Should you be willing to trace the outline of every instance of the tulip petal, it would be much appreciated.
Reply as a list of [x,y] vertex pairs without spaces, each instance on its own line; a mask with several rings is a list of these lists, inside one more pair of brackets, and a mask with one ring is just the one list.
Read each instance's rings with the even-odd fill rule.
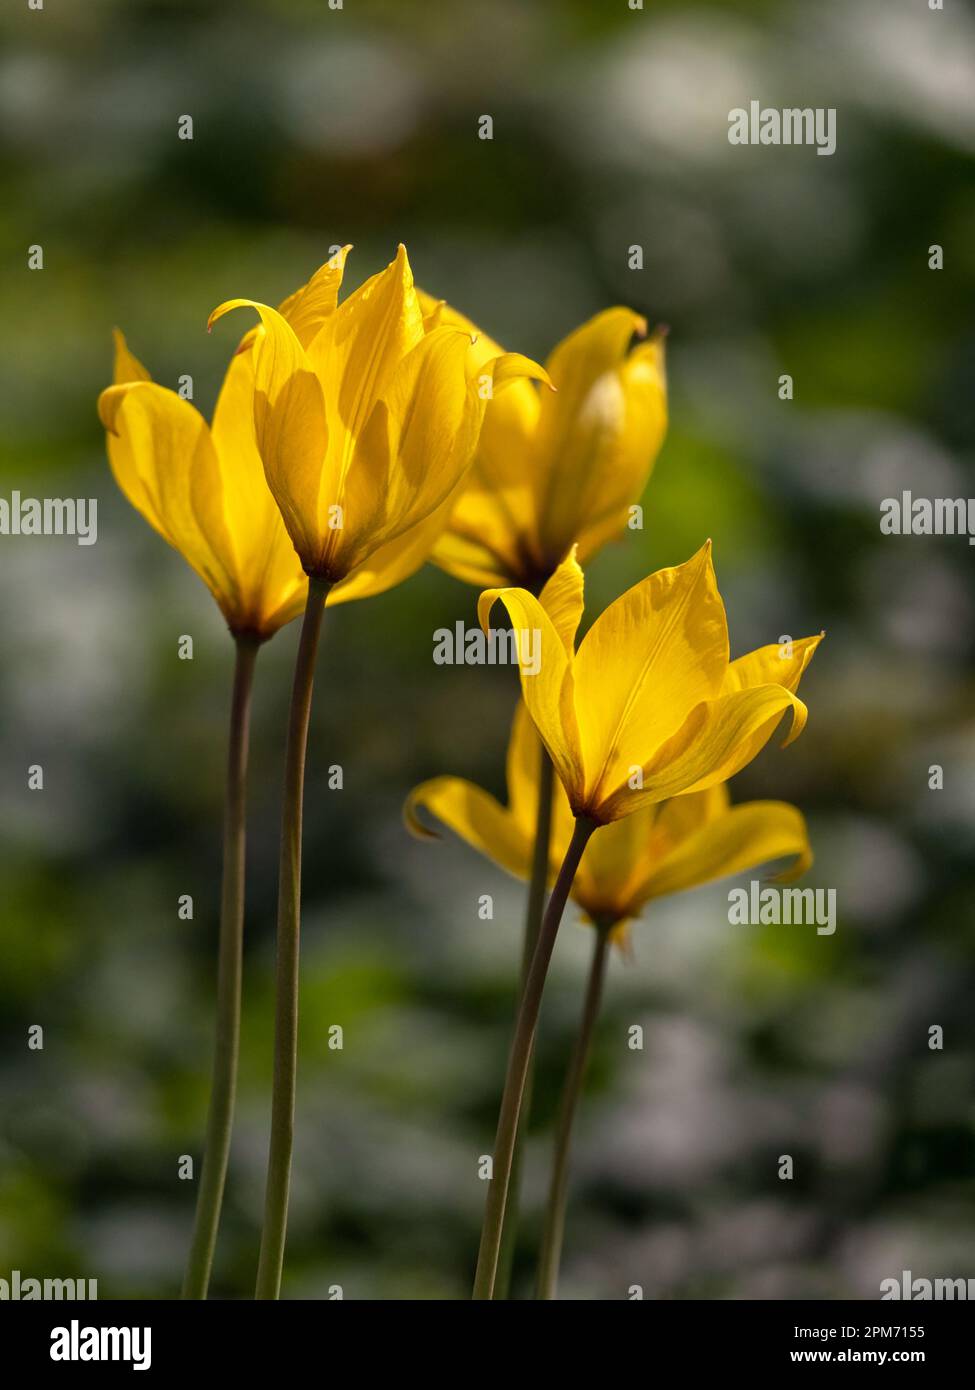
[[449,496],[429,517],[392,541],[381,545],[330,590],[326,606],[332,606],[377,595],[397,585],[413,575],[429,557],[431,549],[441,534],[448,520],[453,499]]
[[653,860],[651,844],[653,829],[660,807],[650,804],[621,819],[599,827],[588,843],[572,886],[571,896],[592,921],[617,921],[631,915],[633,902]]
[[733,807],[683,839],[670,854],[659,861],[645,886],[643,901],[692,888],[754,868],[781,858],[795,857],[796,863],[781,878],[795,878],[809,868],[813,858],[804,817],[797,808],[787,803],[774,801],[756,801]]
[[[543,767],[543,745],[524,701],[520,699],[516,707],[506,758],[506,776],[509,812],[527,838],[533,842],[537,819],[541,772]],[[546,752],[544,762],[548,776],[552,775],[551,766]]]
[[676,797],[660,804],[644,804],[635,812],[600,828],[587,847],[573,885],[572,895],[592,921],[624,921],[637,917],[648,901],[686,890],[786,857],[795,857],[795,863],[776,877],[780,882],[793,879],[807,870],[813,860],[804,819],[796,807],[780,802],[757,802],[731,807],[726,784],[722,783],[705,791]]
[[[517,352],[506,352],[491,358],[484,364],[486,368],[491,368],[494,395],[499,394],[502,389],[518,381],[531,380],[539,382],[554,392],[555,388],[545,368],[531,358]],[[471,347],[477,349],[476,341]]]
[[[488,634],[491,609],[498,599],[504,604],[514,630],[519,656],[522,693],[533,722],[547,748],[574,810],[579,809],[583,789],[578,727],[574,708],[572,666],[561,636],[538,599],[524,589],[506,588],[485,591],[479,598],[478,615],[482,629]],[[532,674],[532,656],[538,658],[537,670]]]
[[211,314],[208,327],[233,308],[250,307],[258,312],[265,332],[254,343],[254,418],[257,442],[268,484],[306,571],[316,573],[321,558],[326,527],[320,513],[322,472],[328,436],[322,390],[300,343],[287,321],[273,308],[255,301],[240,299],[225,302]]
[[531,479],[533,471],[532,439],[538,414],[538,392],[530,380],[522,379],[509,383],[487,403],[474,460],[457,500],[449,531],[445,533],[432,558],[438,565],[468,583],[503,586],[523,582],[533,586],[539,577],[544,578],[541,558],[535,540],[535,513]]
[[716,783],[705,790],[674,797],[660,804],[655,824],[655,840],[654,847],[658,858],[670,853],[675,846],[713,820],[726,813],[730,805],[730,793],[726,783]]
[[599,806],[600,818],[615,819],[646,802],[703,790],[731,777],[755,757],[774,732],[784,712],[791,709],[794,721],[787,743],[796,738],[804,726],[807,713],[804,703],[780,685],[765,685],[731,693],[695,706],[680,728],[642,767],[642,789],[633,789],[622,782],[607,792]]
[[342,282],[345,264],[351,245],[346,245],[340,249],[314,273],[307,283],[283,301],[277,310],[288,322],[302,346],[308,348],[326,320],[336,310],[338,297]]
[[655,335],[650,341],[638,345],[619,369],[620,397],[622,412],[615,431],[603,440],[603,450],[595,453],[590,473],[591,491],[580,500],[576,532],[583,561],[626,526],[631,506],[641,498],[667,431],[667,397],[663,336]]
[[136,381],[151,381],[151,375],[139,359],[134,356],[129,349],[124,335],[117,327],[113,330],[114,352],[114,363],[113,380],[116,385]]
[[449,326],[463,331],[470,337],[472,344],[471,358],[474,368],[478,370],[492,359],[504,355],[504,349],[478,327],[475,323],[444,300],[439,300],[417,287],[416,293],[423,317],[425,331],[430,332],[438,327]]
[[346,573],[367,559],[371,552],[421,524],[447,500],[469,463],[476,440],[477,411],[467,385],[464,363],[469,340],[452,328],[442,328],[425,337],[400,364],[384,399],[377,401],[357,443],[340,495],[345,527],[335,547],[338,558],[331,563]]
[[505,357],[506,363],[493,369],[493,393],[485,412],[474,462],[459,493],[449,529],[441,536],[431,558],[437,565],[464,581],[483,587],[525,583],[531,586],[543,575],[534,540],[535,531],[531,452],[539,412],[538,393],[529,377],[552,384],[544,369],[517,354],[504,354],[503,349],[468,318],[447,304],[418,291],[427,331],[447,324],[469,332],[473,340],[469,358],[474,374],[482,374],[491,362]]
[[328,321],[327,331],[320,332],[311,347],[311,362],[322,383],[325,394],[327,416],[334,435],[332,468],[335,488],[341,489],[357,442],[376,403],[385,393],[402,360],[424,337],[423,320],[405,248],[401,245],[393,262],[385,270],[369,279],[341,304]]
[[[622,362],[634,335],[645,336],[647,329],[646,319],[625,307],[613,307],[600,312],[567,336],[551,353],[546,366],[561,398],[559,404],[563,407],[570,404],[577,408],[584,399],[593,381]],[[553,418],[542,424],[543,432],[564,430],[565,422]],[[555,402],[549,401],[546,406],[553,406]]]
[[99,412],[107,430],[110,461],[117,483],[127,498],[204,579],[232,626],[239,616],[239,596],[234,549],[223,511],[223,485],[216,454],[206,422],[192,405],[171,391],[151,382],[139,381],[106,389],[99,398]]
[[[600,313],[569,335],[552,353],[546,364],[557,394],[541,394],[533,475],[540,546],[545,556],[557,561],[585,525],[596,525],[608,510],[617,510],[618,496],[605,497],[606,483],[625,472],[628,501],[630,468],[620,469],[620,450],[627,431],[628,405],[622,370],[633,333],[646,334],[646,321],[626,308],[613,308]],[[648,444],[642,476],[648,473],[653,454]]]
[[[504,549],[507,539],[504,526],[492,526],[492,535],[487,534],[488,519],[497,512],[488,499],[490,494],[484,492],[485,509],[480,513],[480,507],[473,507],[472,469],[458,491],[448,528],[441,533],[430,556],[431,561],[443,570],[458,579],[481,589],[505,587],[519,574],[517,557]],[[473,514],[482,518],[469,523],[466,518]]]
[[794,692],[824,635],[820,634],[784,644],[769,644],[731,662],[726,673],[722,687],[722,694],[762,684],[777,683]]
[[385,497],[387,515],[399,527],[412,524],[435,508],[453,489],[472,457],[480,415],[473,409],[465,370],[470,343],[466,334],[445,326],[428,335],[400,361],[382,401],[391,425],[391,461],[385,462],[386,476],[365,479],[367,487],[381,486]]
[[645,764],[650,753],[676,731],[696,705],[717,695],[728,662],[728,637],[724,607],[717,589],[708,543],[684,565],[654,573],[616,600],[596,621],[581,644],[575,660],[576,707],[579,713],[587,786],[594,802],[626,780],[632,770]]
[[420,838],[440,838],[423,824],[417,813],[422,809],[435,816],[474,848],[518,878],[527,878],[531,868],[532,841],[512,815],[491,796],[473,783],[456,777],[437,777],[421,784],[410,793],[404,808],[404,818],[409,829]]
[[570,553],[543,587],[540,596],[540,602],[550,617],[565,646],[571,660],[574,654],[576,635],[584,610],[584,575],[576,557],[576,550],[574,546]]
[[234,547],[242,610],[249,615],[249,625],[268,636],[302,609],[307,591],[307,579],[266,479],[257,444],[254,412],[256,352],[246,351],[232,356],[216,404],[211,431],[223,482],[224,512]]

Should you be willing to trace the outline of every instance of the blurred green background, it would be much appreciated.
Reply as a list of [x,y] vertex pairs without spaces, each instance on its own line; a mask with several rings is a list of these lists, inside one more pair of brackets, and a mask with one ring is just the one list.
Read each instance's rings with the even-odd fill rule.
[[[507,346],[539,356],[596,309],[621,301],[670,326],[671,430],[646,496],[646,528],[602,552],[589,574],[589,614],[655,567],[685,559],[710,534],[737,653],[787,634],[829,633],[804,684],[808,732],[784,754],[775,743],[735,782],[734,795],[787,798],[806,810],[818,859],[807,883],[838,890],[839,929],[729,927],[725,884],[658,904],[634,932],[635,960],[614,962],[578,1136],[562,1296],[619,1300],[637,1283],[648,1297],[877,1297],[885,1276],[973,1277],[975,825],[971,550],[962,537],[882,537],[878,503],[888,495],[967,496],[974,491],[975,20],[960,2],[934,14],[923,0],[720,3],[602,0],[425,4],[418,0],[143,0],[47,0],[43,12],[11,3],[0,19],[1,494],[97,497],[99,542],[0,536],[0,1274],[97,1277],[101,1296],[172,1297],[178,1290],[195,1197],[177,1158],[201,1151],[210,1057],[224,744],[232,649],[205,588],[124,502],[110,478],[94,400],[109,378],[113,324],[165,385],[191,373],[199,407],[210,411],[231,338],[203,331],[208,310],[234,294],[277,302],[348,239],[352,284],[384,265],[405,240],[420,284],[455,303]],[[499,792],[516,682],[509,670],[433,666],[432,631],[474,615],[476,593],[429,567],[396,591],[328,615],[308,773],[300,1094],[286,1296],[447,1299],[468,1296],[484,1195],[476,1161],[491,1145],[511,1019],[524,890],[456,842],[413,843],[398,819],[405,792],[424,776],[458,772]],[[285,709],[297,631],[292,625],[260,656],[253,734],[245,1019],[238,1124],[213,1293],[247,1297],[253,1288],[267,1139],[275,874]],[[552,1119],[591,941],[569,914],[547,990],[517,1287],[528,1295]],[[837,152],[728,145],[727,112],[750,101],[837,108]],[[494,894],[495,921],[478,920],[477,897]],[[477,140],[479,115],[494,116],[494,142]],[[332,762],[345,766],[345,790],[326,788]],[[179,635],[194,636],[195,660],[177,660]],[[30,244],[43,245],[44,271],[26,269]],[[26,788],[32,763],[44,765],[44,791]],[[780,373],[795,378],[795,400],[778,399]],[[176,139],[180,115],[193,115],[193,142]],[[945,270],[927,268],[931,244],[944,245]],[[46,1046],[28,1051],[27,1027],[40,1023]],[[626,1047],[633,1023],[645,1028],[644,1052]],[[344,1051],[328,1050],[330,1025],[344,1027]],[[796,1160],[792,1183],[776,1176],[784,1153]],[[183,893],[195,898],[193,921],[176,917]],[[930,1026],[944,1028],[944,1051],[928,1050]]]

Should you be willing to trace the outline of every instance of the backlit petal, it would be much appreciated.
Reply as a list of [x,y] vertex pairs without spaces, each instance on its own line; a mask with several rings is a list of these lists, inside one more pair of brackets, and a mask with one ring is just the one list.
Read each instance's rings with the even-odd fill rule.
[[623,529],[629,518],[629,509],[642,495],[663,442],[667,426],[667,401],[663,337],[658,335],[635,348],[619,369],[622,415],[615,435],[597,437],[589,476],[590,493],[582,499],[576,531],[582,560],[588,558],[609,538]]
[[255,353],[248,350],[232,356],[216,405],[211,432],[223,481],[224,511],[235,554],[242,610],[250,614],[250,625],[267,635],[302,609],[308,581],[266,479],[257,444],[254,419]]
[[109,388],[99,398],[99,410],[109,435],[109,457],[117,482],[129,500],[202,577],[233,627],[240,619],[240,598],[233,545],[224,517],[222,479],[208,427],[196,408],[173,392],[154,383],[142,381]]
[[824,635],[820,634],[796,640],[788,644],[771,644],[755,650],[729,664],[722,687],[723,693],[769,683],[778,683],[795,692],[803,675]]
[[134,381],[151,381],[151,375],[139,359],[134,356],[129,349],[124,335],[117,327],[113,330],[114,352],[114,363],[113,380],[116,385]]
[[[506,759],[506,775],[509,811],[526,836],[533,841],[537,818],[543,751],[543,745],[524,701],[519,700],[515,711]],[[549,776],[553,775],[546,753],[545,764]]]
[[345,261],[352,246],[346,245],[340,249],[314,273],[307,283],[281,303],[278,310],[288,322],[302,346],[308,348],[327,318],[335,311],[343,277]]
[[651,838],[659,807],[647,804],[631,815],[601,827],[594,833],[586,848],[572,888],[572,897],[593,921],[616,921],[631,915],[632,905],[652,863]]
[[527,878],[531,868],[532,841],[508,811],[486,792],[469,781],[453,777],[438,777],[423,783],[411,791],[404,808],[404,817],[411,832],[423,838],[440,838],[425,826],[418,813],[423,810],[434,816],[474,848],[518,878]]
[[471,461],[480,417],[471,399],[466,372],[469,337],[455,329],[446,326],[427,335],[400,361],[358,442],[342,493],[346,528],[370,542],[392,539],[430,514],[450,494]]
[[642,766],[643,789],[635,790],[621,783],[606,792],[599,809],[602,817],[613,820],[647,802],[705,789],[731,777],[755,757],[771,736],[785,711],[792,710],[793,722],[787,744],[800,734],[806,718],[806,708],[796,695],[777,685],[765,685],[724,695],[696,706],[679,730]]
[[329,466],[333,476],[332,487],[341,489],[358,439],[378,400],[385,395],[403,358],[424,338],[423,318],[405,248],[400,246],[395,260],[384,271],[370,278],[339,306],[310,347],[311,364],[322,382],[331,437]]
[[458,489],[459,493],[447,527],[438,538],[430,557],[434,564],[463,582],[482,588],[492,587],[501,588],[512,582],[518,566],[515,557],[504,549],[507,541],[507,531],[503,525],[496,525],[490,538],[487,533],[488,518],[497,515],[496,509],[487,500],[483,512],[480,505],[474,506],[469,484],[470,473]]
[[282,514],[287,530],[307,571],[316,573],[321,556],[327,529],[320,511],[321,482],[327,435],[322,389],[292,328],[276,310],[254,301],[238,299],[225,302],[210,316],[210,325],[234,307],[251,307],[259,313],[265,332],[254,341],[254,418],[257,442],[268,484]]
[[404,581],[416,572],[428,558],[449,517],[452,498],[448,497],[429,517],[392,541],[381,545],[343,579],[332,588],[328,596],[327,605],[331,606],[380,594]]
[[621,370],[633,333],[646,333],[646,321],[626,308],[612,308],[597,315],[568,336],[552,353],[546,365],[557,393],[541,394],[533,476],[542,552],[556,562],[586,524],[594,524],[605,514],[607,505],[602,496],[606,478],[617,472],[620,443],[625,436],[628,410]]
[[661,860],[646,884],[644,900],[685,890],[787,857],[795,857],[796,862],[782,878],[793,878],[806,871],[813,861],[805,820],[797,808],[787,803],[772,801],[757,801],[729,808],[725,813],[682,840],[669,855]]
[[695,705],[716,695],[727,667],[728,641],[724,607],[717,589],[708,543],[686,564],[650,575],[607,608],[584,638],[575,659],[576,704],[582,738],[587,787],[595,801],[625,780],[633,768],[643,766],[655,751],[681,725]]
[[[504,604],[515,633],[519,655],[522,692],[533,721],[551,756],[557,772],[574,807],[578,805],[583,790],[578,730],[573,702],[573,681],[571,663],[560,635],[540,602],[526,590],[515,588],[486,590],[479,598],[478,613],[481,626],[487,634],[492,606],[499,600]],[[532,675],[532,658],[537,659],[537,668]]]

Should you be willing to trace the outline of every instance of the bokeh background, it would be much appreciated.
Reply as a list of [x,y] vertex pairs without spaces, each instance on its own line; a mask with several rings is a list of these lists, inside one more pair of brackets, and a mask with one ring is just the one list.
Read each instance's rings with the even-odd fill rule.
[[[725,884],[658,904],[634,932],[635,959],[614,961],[578,1138],[562,1296],[619,1300],[637,1283],[649,1298],[877,1297],[885,1276],[973,1277],[975,831],[971,550],[963,538],[881,536],[881,498],[972,494],[975,243],[975,19],[961,2],[931,13],[925,0],[720,3],[602,0],[426,4],[416,0],[139,0],[47,0],[42,12],[11,4],[0,19],[0,274],[2,285],[0,492],[98,498],[99,542],[0,536],[0,1273],[97,1277],[101,1296],[172,1297],[178,1290],[195,1191],[176,1177],[179,1155],[200,1153],[207,1097],[230,644],[204,587],[115,492],[95,411],[116,323],[162,383],[191,373],[201,409],[211,408],[231,338],[203,332],[207,311],[232,294],[277,302],[347,239],[354,283],[407,243],[419,282],[465,310],[507,346],[540,356],[588,314],[621,301],[670,326],[671,431],[646,495],[646,527],[600,554],[589,574],[590,613],[654,568],[682,560],[712,535],[736,653],[787,634],[829,633],[804,686],[811,723],[785,754],[775,744],[736,782],[735,795],[791,799],[807,812],[818,859],[807,883],[838,891],[839,929],[729,927]],[[395,592],[328,616],[311,741],[307,809],[300,1100],[286,1295],[448,1299],[468,1296],[484,1195],[475,1165],[491,1144],[512,1015],[523,889],[456,842],[411,842],[399,822],[403,796],[418,779],[451,771],[499,791],[516,682],[509,670],[433,666],[433,630],[474,616],[475,592],[429,567]],[[286,700],[297,632],[290,627],[261,655],[253,734],[245,1019],[239,1118],[213,1292],[246,1298],[253,1288],[267,1136],[276,847]],[[517,1291],[528,1296],[552,1117],[591,943],[570,914],[546,995]],[[727,112],[750,101],[837,107],[838,151],[729,146]],[[494,894],[495,921],[477,919],[478,894]],[[330,763],[344,764],[345,790],[327,790]],[[494,142],[477,140],[480,115],[494,116]],[[40,243],[44,271],[26,269],[27,246]],[[194,636],[194,661],[176,659],[180,635]],[[44,765],[44,791],[26,788],[32,763]],[[778,1180],[779,1155],[794,1156],[794,1181]],[[795,378],[795,400],[778,399],[780,373]],[[27,1050],[27,1027],[40,1023],[45,1049]],[[944,245],[945,270],[927,268],[931,244]],[[180,115],[193,115],[193,142],[176,138]],[[646,1030],[642,1053],[626,1047],[633,1023]],[[328,1050],[330,1025],[344,1027],[344,1051]],[[183,893],[195,898],[193,921],[176,916]]]

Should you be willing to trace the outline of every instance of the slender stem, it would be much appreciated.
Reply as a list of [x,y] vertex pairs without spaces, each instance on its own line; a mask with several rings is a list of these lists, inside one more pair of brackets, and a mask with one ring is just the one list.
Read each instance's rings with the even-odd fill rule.
[[612,924],[600,924],[595,927],[596,938],[579,1029],[573,1050],[560,1103],[548,1200],[542,1238],[538,1272],[537,1297],[541,1300],[555,1299],[564,1231],[572,1131],[590,1054],[593,1035],[601,1000]]
[[493,1154],[493,1175],[489,1184],[473,1294],[476,1301],[493,1299],[518,1121],[546,976],[562,916],[576,870],[596,824],[587,818],[579,817],[546,910],[520,1005],[506,1073]]
[[[544,910],[549,868],[554,780],[554,772],[550,757],[544,745],[540,743],[538,786],[539,790],[531,875],[526,913],[518,998],[522,997],[540,929]],[[501,1250],[494,1299],[503,1300],[508,1297],[512,1274],[520,1209],[520,1196],[524,1141],[529,1126],[534,1072],[534,1045],[529,1061],[516,1135],[508,1197],[503,1225]]]
[[285,1246],[293,1143],[297,1064],[300,924],[301,850],[304,771],[316,655],[329,583],[311,577],[296,659],[287,739],[279,871],[274,1058],[271,1125],[264,1217],[255,1298],[268,1301],[279,1298]]
[[224,815],[222,884],[217,975],[216,1034],[204,1155],[192,1240],[182,1287],[182,1299],[206,1299],[219,1224],[229,1158],[234,1111],[239,1048],[244,914],[246,793],[251,695],[259,641],[251,636],[235,636],[236,652],[230,719]]

